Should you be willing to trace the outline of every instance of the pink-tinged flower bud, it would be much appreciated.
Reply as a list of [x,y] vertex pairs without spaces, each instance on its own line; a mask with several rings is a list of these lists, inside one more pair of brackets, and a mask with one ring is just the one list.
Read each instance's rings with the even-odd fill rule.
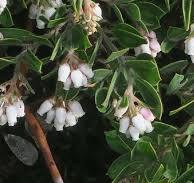
[[139,135],[140,135],[139,131],[136,127],[132,126],[130,126],[128,130],[129,133],[132,138],[133,141],[138,141],[139,139]]
[[41,116],[42,116],[50,110],[52,109],[53,105],[54,102],[50,99],[46,100],[42,103],[37,111],[37,113]]
[[142,107],[144,108],[141,108],[139,112],[140,112],[140,113],[144,118],[144,119],[152,122],[153,120],[154,122],[155,117],[149,108]]
[[62,124],[65,124],[66,116],[66,112],[65,108],[61,107],[57,107],[56,109],[55,118],[55,122]]
[[159,53],[161,50],[160,44],[158,42],[156,38],[155,39],[151,39],[149,43],[150,48],[153,50],[155,50],[153,51]]
[[82,72],[78,69],[74,70],[71,72],[71,79],[73,83],[75,88],[79,88],[79,87],[83,86],[83,76]]
[[68,104],[69,107],[71,111],[74,115],[77,119],[78,118],[82,117],[85,113],[82,108],[81,104],[77,101],[70,101]]
[[66,118],[66,122],[67,126],[72,126],[76,125],[77,121],[76,122],[76,117],[74,115],[70,110],[69,112],[67,112]]
[[55,117],[55,110],[54,109],[50,109],[52,110],[48,111],[45,121],[47,124],[51,124]]
[[70,77],[68,77],[66,81],[66,82],[63,83],[64,85],[63,89],[65,90],[69,90],[71,86],[72,82]]
[[151,122],[146,120],[145,122],[146,128],[145,132],[147,133],[151,133],[153,130],[154,129],[151,123]]
[[0,124],[1,126],[5,125],[8,121],[7,116],[4,114],[2,114],[0,118]]
[[189,55],[194,55],[194,37],[192,37],[185,40],[185,53]]
[[145,132],[146,128],[145,124],[145,120],[142,115],[138,113],[138,114],[131,119],[133,126],[137,128],[138,129],[140,134],[143,134]]
[[95,15],[95,17],[96,15],[98,19],[96,20],[99,21],[102,19],[102,11],[98,3],[95,3],[95,6],[93,8],[93,12]]
[[120,122],[119,132],[123,133],[127,133],[126,132],[129,126],[130,120],[128,116],[124,116],[124,117],[120,119],[119,124]]
[[70,74],[71,71],[70,68],[69,64],[65,64],[67,63],[63,64],[59,66],[58,75],[58,81],[60,81],[65,83],[67,79]]
[[25,115],[25,109],[24,102],[21,100],[20,100],[14,103],[15,108],[16,106],[17,113],[17,117],[24,117]]
[[0,0],[0,14],[3,12],[7,4],[7,0]]
[[17,111],[15,106],[13,105],[9,105],[6,109],[6,113],[9,127],[10,126],[14,126],[15,124],[16,122],[17,124]]
[[56,12],[56,9],[52,7],[48,7],[44,10],[44,15],[46,19],[47,17],[48,21],[52,15]]
[[90,79],[91,78],[95,75],[94,74],[92,70],[89,66],[88,64],[80,64],[79,66],[79,70]]
[[29,13],[29,18],[32,19],[36,19],[37,15],[39,11],[39,7],[37,5],[33,4],[30,6]]
[[153,31],[151,31],[148,35],[149,38],[154,39],[156,38],[156,33]]

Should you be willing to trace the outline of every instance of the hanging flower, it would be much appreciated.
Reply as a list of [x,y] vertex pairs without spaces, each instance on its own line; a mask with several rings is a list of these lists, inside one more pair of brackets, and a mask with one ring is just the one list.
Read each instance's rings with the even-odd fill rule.
[[145,44],[143,44],[135,48],[134,47],[135,55],[138,56],[139,54],[146,53],[152,55],[154,57],[156,57],[159,52],[161,51],[161,47],[157,39],[156,34],[154,31],[149,32],[146,36],[143,37],[146,39],[147,43]]
[[102,15],[102,11],[98,3],[94,3],[93,1],[89,0],[85,0],[83,9],[79,9],[81,10],[75,14],[75,22],[77,22],[81,23],[86,31],[87,31],[88,35],[92,35],[93,33],[97,32],[97,26],[99,26],[98,22],[103,19]]
[[59,66],[58,75],[58,81],[59,81],[63,82],[64,86],[64,90],[69,90],[72,84],[76,88],[83,87],[81,86],[87,87],[88,85],[88,80],[92,78],[94,75],[93,71],[92,70],[89,66],[89,65],[85,63],[81,60],[71,51],[70,51],[63,61],[61,65]]
[[64,127],[67,127],[76,125],[79,118],[81,118],[85,113],[82,108],[81,104],[77,101],[70,101],[65,103],[63,100],[61,103],[61,100],[57,101],[53,99],[47,99],[42,103],[37,111],[38,114],[42,116],[45,114],[46,114],[45,122],[49,124],[51,124],[53,123],[54,128],[55,126],[56,131],[62,131]]
[[194,29],[194,24],[191,24],[190,29],[191,29],[190,33],[190,37],[189,35],[185,41],[185,52],[187,55],[191,55],[190,56],[192,63],[194,63],[194,35],[193,37]]
[[119,132],[124,133],[129,139],[131,136],[132,140],[137,141],[139,138],[139,136],[144,134],[145,133],[150,133],[154,130],[153,129],[151,122],[154,121],[155,117],[149,108],[143,106],[143,104],[133,95],[132,90],[130,85],[130,91],[128,88],[125,93],[125,97],[128,97],[128,101],[127,105],[123,106],[121,106],[121,101],[123,100],[120,100],[114,104],[115,110],[114,116],[118,118],[120,126],[119,128]]
[[3,12],[7,4],[7,0],[0,0],[0,14]]

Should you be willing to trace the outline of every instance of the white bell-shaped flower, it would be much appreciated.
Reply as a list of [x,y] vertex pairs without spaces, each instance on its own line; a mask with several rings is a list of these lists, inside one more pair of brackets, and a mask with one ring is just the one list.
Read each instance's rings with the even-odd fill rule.
[[66,112],[65,108],[61,107],[57,107],[56,109],[55,118],[55,122],[62,124],[65,124],[66,116]]
[[[40,19],[39,20],[39,16],[36,18],[36,23],[38,24],[35,26],[39,29],[44,29],[45,27],[45,22]],[[42,16],[44,15],[39,15],[41,16]]]
[[75,88],[79,88],[79,87],[83,86],[83,76],[82,72],[78,69],[74,70],[71,72],[71,79],[73,83]]
[[44,11],[44,17],[48,19],[49,20],[52,15],[56,12],[56,9],[52,7],[46,7]]
[[17,113],[17,117],[24,117],[25,115],[25,106],[23,101],[21,100],[20,100],[14,103],[15,108],[16,106]]
[[7,0],[0,0],[0,14],[3,12],[7,4]]
[[138,114],[131,119],[133,126],[135,127],[139,130],[140,134],[143,134],[144,133],[146,129],[145,120],[142,115],[138,113]]
[[151,133],[153,130],[154,129],[151,123],[151,122],[146,120],[145,123],[146,128],[145,132],[147,133]]
[[94,74],[92,70],[89,66],[88,64],[80,64],[79,66],[79,70],[90,79],[91,78],[95,75]]
[[67,113],[66,118],[66,122],[67,126],[72,126],[76,125],[77,121],[75,115],[70,111],[68,112]]
[[151,52],[149,44],[149,40],[147,39],[146,39],[148,43],[146,44],[144,44],[140,45],[141,51],[141,53],[144,53],[151,54]]
[[70,68],[69,64],[65,63],[59,66],[58,75],[58,81],[64,82],[65,83],[67,79],[70,74],[71,71]]
[[0,124],[1,126],[5,125],[8,121],[6,114],[2,114],[0,118]]
[[55,127],[56,131],[63,131],[63,128],[65,124],[58,123],[58,121],[54,120],[54,125],[53,126]]
[[39,12],[39,7],[37,5],[33,4],[30,6],[29,13],[29,18],[32,19],[36,19],[37,16]]
[[119,132],[123,133],[127,133],[126,132],[129,126],[130,120],[128,116],[124,116],[124,117],[120,119],[119,124],[120,122]]
[[63,4],[62,0],[51,0],[49,1],[52,6],[52,7],[57,8],[61,7]]
[[37,111],[37,113],[41,116],[42,116],[46,113],[52,109],[54,101],[53,103],[53,100],[49,99],[46,100],[42,103]]
[[52,109],[48,111],[45,121],[47,124],[51,124],[55,117],[55,111],[56,110]]
[[194,62],[194,55],[190,55],[190,57],[193,64]]
[[66,81],[66,82],[63,83],[64,85],[63,89],[65,90],[69,90],[71,86],[72,82],[70,77],[68,77]]
[[154,121],[155,117],[149,108],[142,107],[139,111],[139,113],[143,116],[145,120],[152,121]]
[[130,126],[128,130],[129,133],[132,138],[133,141],[138,141],[139,139],[139,135],[140,135],[139,131],[136,127],[132,126]]
[[15,123],[17,123],[17,110],[15,106],[13,105],[9,105],[6,109],[6,113],[9,127],[10,126],[14,126]]
[[114,116],[118,117],[119,118],[120,118],[127,112],[128,106],[124,107],[120,107],[120,102],[118,102],[118,103],[115,110]]
[[69,107],[72,112],[75,116],[77,118],[78,118],[82,117],[85,113],[82,108],[81,104],[77,101],[70,101],[68,104]]
[[93,8],[93,13],[96,14],[94,15],[98,17],[97,21],[100,21],[102,18],[102,10],[97,2],[96,4],[95,2],[95,6]]
[[194,37],[192,37],[185,40],[185,53],[189,55],[194,55]]

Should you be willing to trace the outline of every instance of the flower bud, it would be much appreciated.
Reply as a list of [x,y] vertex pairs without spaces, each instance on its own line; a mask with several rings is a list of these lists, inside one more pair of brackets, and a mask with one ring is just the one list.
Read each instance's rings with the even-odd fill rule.
[[7,116],[4,114],[2,114],[0,118],[0,124],[1,126],[5,125],[8,121]]
[[58,123],[55,119],[54,121],[54,125],[53,126],[55,127],[56,131],[63,131],[63,128],[65,124],[62,124]]
[[76,117],[74,115],[70,110],[68,113],[67,111],[66,120],[67,126],[72,126],[76,125],[77,121],[76,122]]
[[14,126],[14,125],[17,121],[17,111],[15,106],[13,105],[9,105],[6,109],[6,113],[9,127],[10,126]]
[[129,117],[125,116],[126,117],[121,118],[119,122],[120,122],[119,132],[123,133],[127,133],[126,132],[129,126],[130,121]]
[[78,69],[74,70],[71,72],[71,79],[73,83],[75,88],[79,88],[79,87],[83,86],[83,76],[82,72]]
[[45,121],[47,124],[51,124],[55,117],[55,111],[56,110],[52,109],[48,111]]
[[151,123],[151,122],[146,120],[145,123],[146,128],[145,132],[147,133],[151,133],[153,130],[154,129]]
[[140,134],[143,134],[145,132],[146,128],[145,124],[145,120],[142,115],[138,113],[137,115],[132,118],[132,123],[134,127],[135,127],[139,130]]
[[52,6],[52,7],[57,8],[61,7],[63,4],[62,0],[51,0],[49,1]]
[[41,116],[42,116],[50,110],[51,110],[53,106],[53,101],[51,99],[47,99],[49,100],[46,100],[42,103],[37,111],[37,113]]
[[159,53],[161,50],[160,44],[158,42],[156,38],[155,39],[151,39],[149,43],[150,48],[153,50],[155,50],[153,51]]
[[120,118],[127,112],[128,106],[124,107],[119,107],[120,103],[119,101],[119,106],[118,104],[115,110],[114,116],[118,117],[119,118]]
[[194,55],[194,37],[192,37],[185,40],[185,53],[189,55]]
[[74,115],[77,119],[78,118],[82,117],[85,113],[82,108],[81,104],[77,101],[70,101],[68,104],[69,107],[71,111]]
[[55,122],[62,124],[65,124],[66,116],[66,112],[65,108],[61,107],[57,107],[56,109],[55,118]]
[[155,117],[149,108],[148,108],[142,107],[144,108],[141,108],[139,112],[140,112],[140,113],[144,118],[146,120],[150,121],[154,121]]
[[56,9],[52,7],[47,7],[44,12],[45,19],[46,18],[49,20],[52,15],[56,12]]
[[96,20],[99,21],[102,19],[102,11],[98,3],[95,3],[95,6],[93,8],[93,12],[95,15],[95,17],[96,15],[98,19]]
[[69,64],[65,63],[66,64],[63,64],[59,66],[58,75],[58,81],[64,82],[65,83],[67,79],[70,74],[71,71],[70,68]]
[[[37,26],[35,26],[39,29],[44,29],[45,27],[45,22],[43,22],[43,21],[39,19],[39,15],[36,19]],[[40,16],[42,16],[41,14]]]
[[131,136],[133,141],[138,141],[139,140],[139,136],[140,134],[138,129],[132,126],[130,126],[128,130],[130,135]]
[[88,64],[80,64],[79,66],[79,70],[90,79],[91,78],[95,75],[94,74],[92,70],[89,66]]
[[32,19],[36,19],[37,15],[39,11],[39,7],[37,5],[33,4],[30,6],[29,13],[29,18]]
[[0,0],[0,14],[3,12],[7,4],[7,0]]
[[154,39],[156,38],[156,33],[154,31],[150,31],[148,35],[149,38]]
[[69,90],[71,86],[72,82],[70,77],[68,77],[66,81],[65,83],[64,81],[64,85],[63,89],[65,90]]
[[17,117],[24,117],[25,115],[25,109],[24,102],[21,100],[20,100],[14,103],[15,108],[16,106],[17,113]]

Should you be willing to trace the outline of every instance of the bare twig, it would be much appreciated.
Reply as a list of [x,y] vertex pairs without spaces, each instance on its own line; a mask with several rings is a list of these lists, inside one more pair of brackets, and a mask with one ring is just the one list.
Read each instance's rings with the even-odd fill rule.
[[26,106],[26,119],[30,128],[32,132],[32,135],[35,137],[41,151],[51,175],[54,183],[63,183],[63,181],[58,169],[52,156],[50,149],[43,131],[39,123],[35,117],[30,110],[29,107]]

